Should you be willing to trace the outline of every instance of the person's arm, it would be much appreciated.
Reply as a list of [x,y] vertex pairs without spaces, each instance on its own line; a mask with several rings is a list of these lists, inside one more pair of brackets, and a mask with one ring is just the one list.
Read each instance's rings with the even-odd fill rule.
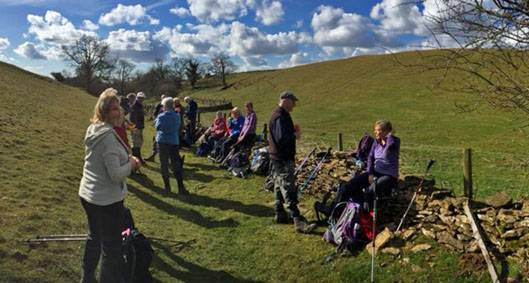
[[288,144],[295,142],[296,137],[294,133],[289,131],[287,127],[286,122],[280,118],[275,119],[274,136],[279,147],[283,147]]
[[133,161],[129,160],[130,161],[121,166],[120,162],[119,151],[119,146],[118,142],[115,137],[111,135],[107,135],[104,142],[107,149],[103,154],[103,158],[104,164],[106,168],[110,178],[114,183],[118,183],[124,180],[130,173],[133,167]]
[[375,147],[377,146],[377,142],[375,141],[372,146],[369,154],[367,160],[367,172],[370,176],[374,176],[375,170],[374,171],[375,159],[374,153],[375,151]]
[[155,129],[158,131],[162,130],[162,125],[160,121],[163,117],[162,116],[158,117],[155,121]]

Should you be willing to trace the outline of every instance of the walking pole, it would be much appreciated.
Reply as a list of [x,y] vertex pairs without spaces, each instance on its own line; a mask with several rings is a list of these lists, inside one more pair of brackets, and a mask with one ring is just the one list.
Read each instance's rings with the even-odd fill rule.
[[373,283],[374,281],[374,271],[375,251],[376,230],[377,209],[377,196],[376,191],[377,183],[377,179],[378,178],[374,177],[374,188],[373,192],[374,194],[373,215],[373,233],[372,250],[371,271],[371,282]]
[[425,173],[423,177],[419,183],[416,191],[415,191],[413,196],[396,230],[395,229],[395,233],[399,231],[403,224],[404,220],[408,213],[416,198],[418,193],[421,191],[423,184],[424,180],[426,177],[429,170],[435,162],[435,159],[431,159],[426,169]]
[[314,175],[319,169],[321,166],[323,162],[330,153],[332,149],[332,147],[329,147],[327,151],[318,164],[311,173],[304,183],[299,191],[298,196],[300,196],[302,192],[308,184]]
[[308,161],[309,157],[315,153],[316,148],[314,148],[303,160],[301,164],[297,167],[294,173],[294,176],[297,176],[302,169],[305,163]]

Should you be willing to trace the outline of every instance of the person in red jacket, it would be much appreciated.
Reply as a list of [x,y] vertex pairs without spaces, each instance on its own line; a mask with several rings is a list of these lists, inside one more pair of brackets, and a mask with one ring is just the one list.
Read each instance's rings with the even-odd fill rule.
[[221,139],[227,133],[228,129],[227,123],[226,122],[223,117],[223,113],[221,111],[217,111],[215,116],[212,127],[206,131],[205,135],[207,143],[211,145],[213,145],[215,141],[217,141]]

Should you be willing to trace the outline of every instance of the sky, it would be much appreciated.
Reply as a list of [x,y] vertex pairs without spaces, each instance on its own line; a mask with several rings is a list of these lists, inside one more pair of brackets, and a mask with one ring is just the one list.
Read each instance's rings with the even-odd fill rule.
[[209,61],[210,55],[225,51],[241,71],[286,68],[310,63],[361,55],[435,48],[428,27],[428,16],[436,13],[439,9],[434,0],[426,0],[419,4],[409,0],[230,0],[168,0],[134,1],[90,0],[77,1],[63,0],[0,0],[0,60],[46,76],[53,72],[59,72],[70,67],[61,59],[61,46],[71,44],[84,35],[93,36],[104,41],[110,46],[113,56],[127,59],[133,62],[138,70],[146,70],[157,58],[167,62],[176,57],[185,58],[192,56],[203,62]]

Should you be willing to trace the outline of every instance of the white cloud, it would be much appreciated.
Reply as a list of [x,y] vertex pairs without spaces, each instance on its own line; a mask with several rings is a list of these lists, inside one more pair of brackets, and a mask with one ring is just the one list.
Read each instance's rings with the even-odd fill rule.
[[10,42],[9,42],[8,38],[1,38],[0,36],[0,50],[8,48],[10,46]]
[[120,4],[118,4],[116,8],[112,9],[109,13],[103,14],[100,17],[98,22],[102,25],[111,26],[123,23],[127,23],[133,26],[145,23],[147,22],[152,25],[159,25],[159,20],[154,18],[147,14],[147,9],[140,4],[127,6]]
[[309,53],[305,52],[297,52],[299,53],[292,54],[289,60],[285,61],[282,62],[278,64],[278,68],[287,68],[305,64],[310,63],[313,61]]
[[94,23],[89,20],[83,20],[82,24],[82,28],[84,29],[91,30],[96,30],[100,27],[98,25]]
[[254,2],[250,0],[188,0],[189,9],[192,15],[202,22],[216,22],[223,19],[226,20],[233,20],[238,17],[241,17],[247,15],[248,11],[246,4],[251,4]]
[[350,55],[356,47],[371,47],[375,44],[368,34],[370,27],[368,20],[360,15],[352,13],[345,13],[343,9],[339,8],[335,8],[328,6],[321,6],[317,8],[317,12],[313,14],[311,25],[314,31],[314,42],[322,47],[327,54],[341,54]]
[[303,25],[303,20],[298,20],[294,26],[294,28],[298,29],[302,27]]
[[14,51],[17,54],[22,57],[27,58],[31,60],[43,60],[47,59],[35,46],[33,43],[29,42],[25,42],[17,47]]
[[111,31],[105,41],[109,46],[112,52],[119,57],[127,58],[137,63],[144,62],[152,62],[158,59],[165,59],[169,52],[169,48],[159,40],[153,38],[152,34],[148,31],[140,31],[120,29],[116,31]]
[[370,12],[370,17],[380,23],[373,29],[379,41],[379,44],[390,47],[402,46],[404,44],[398,41],[398,36],[405,34],[411,34],[419,36],[424,36],[428,34],[428,30],[423,15],[419,10],[419,8],[415,3],[411,3],[407,0],[383,0],[383,1],[375,5]]
[[305,34],[292,31],[288,32],[282,32],[275,34],[268,34],[261,32],[255,27],[249,27],[242,23],[238,22],[232,22],[229,38],[230,46],[229,50],[231,54],[235,54],[241,56],[274,55],[283,55],[297,52],[299,43],[309,42],[310,37]]
[[277,1],[270,2],[269,0],[263,0],[262,5],[258,5],[256,9],[256,19],[265,25],[272,25],[277,24],[281,21],[284,14],[283,8],[281,2]]
[[238,67],[238,71],[244,72],[249,71],[260,70],[271,69],[266,59],[260,56],[252,56],[248,57],[240,57],[243,61],[243,65]]
[[227,42],[226,34],[229,29],[229,26],[222,24],[215,27],[207,24],[197,25],[187,24],[186,27],[191,30],[196,31],[196,33],[181,33],[182,26],[179,25],[172,29],[165,27],[154,35],[154,38],[168,43],[172,51],[172,56],[205,55],[225,49]]
[[190,15],[191,14],[189,10],[185,8],[181,7],[175,8],[177,7],[170,9],[170,13],[174,14],[180,17],[185,17]]
[[28,31],[29,34],[34,34],[36,38],[42,42],[59,45],[67,45],[72,43],[84,35],[95,37],[98,35],[95,32],[76,29],[70,21],[59,13],[55,11],[47,11],[44,17],[36,15],[28,14],[27,19],[30,24]]

